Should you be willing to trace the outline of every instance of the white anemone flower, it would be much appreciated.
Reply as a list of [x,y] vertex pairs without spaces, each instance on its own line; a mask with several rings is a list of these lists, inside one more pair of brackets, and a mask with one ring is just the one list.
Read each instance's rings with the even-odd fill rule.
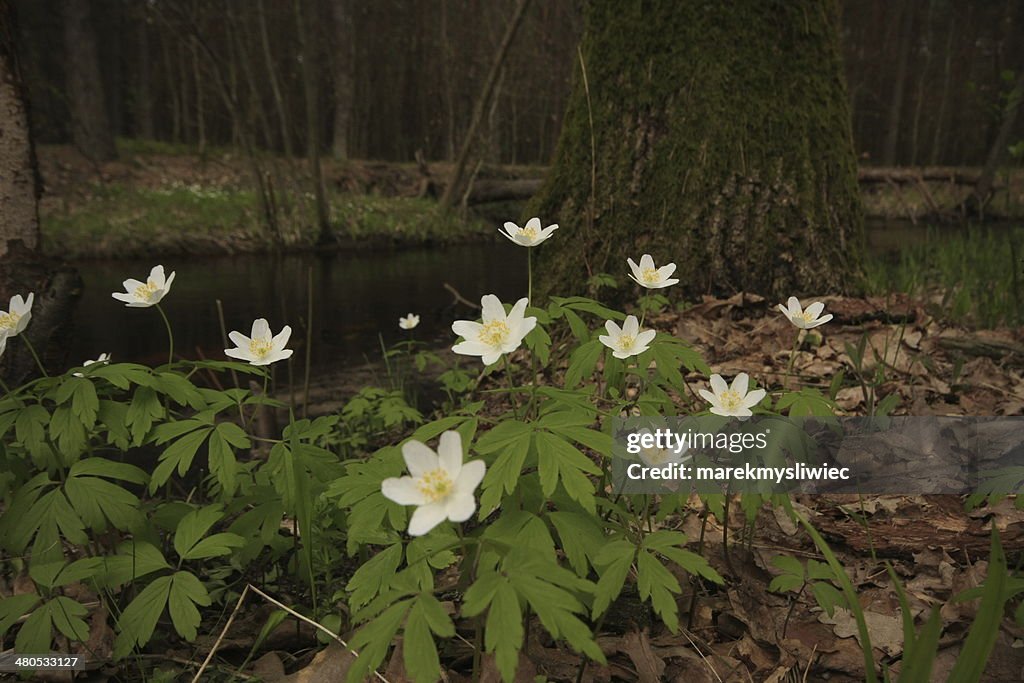
[[[684,463],[690,460],[691,456],[686,454],[689,449],[688,445],[683,446],[678,453],[672,448],[659,448],[655,445],[650,448],[642,448],[638,454],[641,460],[650,467],[663,467],[667,465]],[[638,431],[640,435],[653,433],[648,429],[645,428]]]
[[225,354],[230,357],[246,361],[250,364],[256,366],[268,365],[288,358],[293,354],[292,350],[285,348],[291,333],[291,327],[286,325],[278,335],[273,336],[268,323],[266,319],[261,318],[254,321],[250,338],[237,331],[233,331],[228,335],[230,340],[236,344],[236,348],[226,349]]
[[399,327],[404,330],[411,330],[417,327],[420,322],[420,316],[410,313],[405,317],[399,317]]
[[655,289],[664,288],[679,283],[678,279],[670,278],[676,269],[676,263],[669,263],[657,269],[651,255],[645,254],[641,257],[639,265],[630,258],[626,260],[632,271],[630,277],[644,288]]
[[599,335],[599,341],[613,351],[613,356],[620,359],[625,359],[642,353],[648,349],[649,345],[654,339],[656,335],[656,330],[641,330],[636,316],[628,315],[621,328],[615,322],[608,320],[605,325],[608,335]]
[[484,364],[489,365],[496,362],[502,355],[517,350],[525,336],[533,330],[537,321],[536,317],[523,317],[529,300],[525,297],[518,300],[507,314],[501,301],[493,294],[483,295],[481,300],[482,322],[463,320],[455,321],[452,325],[453,332],[465,340],[454,345],[452,349],[457,354],[476,356],[481,356]]
[[384,497],[399,504],[417,506],[408,524],[408,533],[412,536],[422,536],[446,519],[455,522],[463,522],[469,519],[476,509],[475,490],[485,476],[486,466],[482,460],[475,460],[464,463],[461,436],[457,431],[446,431],[441,435],[436,453],[422,442],[411,440],[402,445],[402,454],[411,476],[389,478],[382,481],[381,490]]
[[31,310],[34,299],[34,293],[30,293],[25,300],[20,294],[14,296],[10,299],[8,311],[0,311],[0,334],[11,337],[17,336],[25,330],[31,318]]
[[169,277],[165,277],[163,265],[158,265],[153,267],[146,282],[144,283],[134,279],[125,280],[123,284],[126,291],[124,293],[118,292],[113,293],[112,297],[120,301],[125,302],[128,307],[150,307],[159,303],[169,291],[175,276],[175,272],[171,273]]
[[[108,353],[101,353],[97,359],[93,360],[92,359],[84,361],[82,364],[83,367],[87,367],[96,364],[108,364],[112,356]],[[84,377],[82,373],[76,372],[72,374],[76,377]]]
[[532,247],[537,245],[548,239],[559,226],[554,224],[542,229],[540,219],[536,217],[532,218],[521,228],[516,224],[512,222],[504,222],[504,231],[498,230],[504,235],[517,244],[521,246]]
[[719,374],[715,374],[710,377],[711,392],[701,388],[698,394],[711,404],[710,413],[723,416],[748,417],[752,415],[751,409],[763,400],[766,394],[764,388],[748,392],[749,376],[745,373],[739,373],[734,379],[730,387]]
[[833,314],[821,315],[824,309],[824,303],[820,302],[813,303],[803,309],[799,300],[792,296],[788,298],[787,307],[780,304],[777,307],[790,321],[796,327],[800,329],[811,329],[829,322],[833,318]]

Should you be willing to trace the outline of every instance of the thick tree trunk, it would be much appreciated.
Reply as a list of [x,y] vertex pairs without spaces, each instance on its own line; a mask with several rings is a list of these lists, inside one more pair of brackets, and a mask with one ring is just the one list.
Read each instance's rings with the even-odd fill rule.
[[[40,239],[38,213],[39,179],[28,117],[28,109],[15,47],[15,19],[11,0],[0,0],[0,305],[4,308],[13,294],[35,293],[31,324],[24,333],[41,352],[45,363],[50,351],[58,351],[63,345],[51,343],[66,326],[81,283],[73,269],[54,267],[41,261],[39,254]],[[16,385],[33,370],[33,362],[21,339],[8,341],[7,351],[0,359],[0,376],[10,385]]]
[[100,70],[95,31],[92,22],[90,0],[63,0],[64,47],[67,85],[71,111],[73,140],[76,147],[87,157],[96,162],[109,160],[117,157],[113,131],[107,110]]
[[641,3],[589,0],[580,54],[581,65],[567,110],[552,172],[529,212],[564,228],[540,249],[539,273],[548,289],[559,294],[579,293],[589,275],[610,271],[625,280],[626,258],[651,253],[657,263],[676,261],[682,290],[690,293],[755,291],[779,298],[794,294],[849,290],[857,286],[863,231],[848,103],[843,76],[834,3],[817,0],[738,0],[713,4],[696,0],[657,0]]
[[30,134],[25,92],[22,82],[14,44],[15,34],[13,13],[8,0],[0,0],[0,208],[0,260],[5,258],[15,242],[20,241],[23,247],[34,252],[39,246],[39,228],[38,203],[39,186],[35,157]]
[[333,50],[334,109],[332,151],[336,159],[345,160],[349,158],[348,138],[354,98],[354,71],[355,59],[353,18],[349,0],[331,0],[331,9],[333,28],[332,42],[336,45]]

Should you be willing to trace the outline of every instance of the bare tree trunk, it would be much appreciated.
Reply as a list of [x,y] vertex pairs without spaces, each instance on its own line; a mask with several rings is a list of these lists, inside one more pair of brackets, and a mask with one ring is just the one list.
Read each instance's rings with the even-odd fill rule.
[[348,138],[354,97],[354,69],[355,59],[354,38],[355,34],[351,9],[349,5],[350,0],[331,0],[331,8],[333,27],[333,39],[337,46],[333,51],[334,65],[334,93],[335,107],[333,121],[333,132],[332,149],[334,157],[340,160],[345,160],[349,158]]
[[929,165],[937,165],[942,154],[945,130],[944,126],[951,82],[951,64],[956,24],[952,15],[949,20],[950,24],[946,47],[945,55],[942,90],[938,112],[935,117],[935,128]]
[[1009,95],[998,132],[986,159],[986,163],[971,195],[965,203],[967,209],[971,213],[983,216],[985,206],[991,198],[992,188],[998,167],[1005,155],[1021,106],[1021,101],[1024,97],[1024,67],[1017,70],[1017,78],[1013,88]]
[[901,28],[897,36],[898,46],[898,55],[892,97],[890,104],[885,144],[883,150],[883,164],[887,166],[893,166],[896,162],[897,151],[904,100],[907,68],[909,59],[909,50],[914,38],[911,34],[914,8],[912,3],[908,0],[903,0],[899,5]]
[[138,72],[136,78],[136,89],[135,124],[134,131],[136,136],[146,139],[151,139],[155,138],[154,125],[153,96],[151,82],[153,75],[149,24],[150,14],[147,5],[143,4],[139,11],[138,46]]
[[521,24],[530,0],[519,0],[491,66],[482,91],[474,106],[472,117],[451,178],[440,201],[443,210],[450,209],[456,198],[462,197],[463,191],[462,186],[468,160],[479,128],[487,110],[510,46]]
[[64,45],[67,85],[71,110],[73,140],[76,146],[85,156],[94,161],[105,161],[117,157],[112,127],[107,111],[97,52],[95,31],[91,21],[90,0],[63,0]]
[[0,0],[0,208],[0,260],[7,255],[13,242],[20,241],[24,248],[34,252],[39,246],[39,228],[38,205],[39,186],[35,156],[30,133],[25,93],[15,52],[13,11],[8,0]]
[[271,50],[267,25],[265,8],[263,0],[257,0],[257,10],[263,53],[268,73],[268,79],[271,87],[278,116],[283,148],[287,158],[293,156],[288,118],[283,96],[277,77],[276,69]]
[[315,2],[311,0],[295,0],[295,9],[298,31],[305,98],[307,138],[307,155],[313,180],[318,226],[318,243],[328,244],[332,238],[329,216],[329,208],[325,190],[321,164],[319,140],[319,103],[317,77],[314,61],[315,55],[312,38],[313,32],[309,23],[315,20]]
[[205,155],[207,143],[205,113],[205,106],[203,88],[203,81],[198,52],[197,45],[193,42],[191,46],[193,81],[195,86],[196,106],[195,112],[197,128],[197,139],[198,154],[201,156]]

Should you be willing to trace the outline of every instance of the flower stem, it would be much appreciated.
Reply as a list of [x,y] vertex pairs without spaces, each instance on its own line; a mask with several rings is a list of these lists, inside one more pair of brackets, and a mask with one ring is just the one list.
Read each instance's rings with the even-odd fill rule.
[[162,318],[165,325],[168,336],[169,344],[168,365],[173,364],[174,346],[174,339],[172,329],[169,320],[160,304],[158,302],[155,306]]
[[22,335],[22,338],[26,346],[30,352],[40,370],[45,377],[49,377],[49,376],[34,347],[31,343],[27,335]]
[[519,420],[519,408],[517,399],[515,397],[515,389],[512,380],[510,363],[507,354],[503,355],[505,367],[506,377],[510,394],[510,399],[515,419]]
[[783,383],[783,390],[786,390],[795,360],[796,355],[799,349],[800,337],[801,331],[798,329],[796,336],[787,367],[787,368]]
[[533,305],[532,294],[532,248],[527,248],[528,258],[528,305]]

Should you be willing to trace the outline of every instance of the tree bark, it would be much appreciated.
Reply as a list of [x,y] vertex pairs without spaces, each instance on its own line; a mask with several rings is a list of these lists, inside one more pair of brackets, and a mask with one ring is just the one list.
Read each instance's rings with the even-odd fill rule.
[[886,137],[883,153],[882,163],[887,166],[895,166],[904,103],[910,47],[913,41],[912,28],[914,7],[909,0],[904,0],[897,6],[901,14],[900,21],[901,28],[897,36],[898,52],[896,71],[894,78],[892,97],[890,101]]
[[470,155],[480,126],[487,110],[510,46],[521,24],[530,0],[519,0],[501,43],[492,63],[482,91],[474,106],[469,128],[459,154],[452,177],[440,202],[442,209],[450,209],[456,198],[461,197],[463,193],[463,180]]
[[349,156],[348,138],[354,98],[354,71],[355,59],[353,18],[349,0],[331,0],[331,12],[333,27],[333,39],[336,45],[333,51],[334,106],[332,151],[335,158],[339,160],[347,160]]
[[293,156],[290,131],[287,111],[280,85],[277,76],[277,71],[270,45],[266,17],[266,12],[263,0],[257,0],[257,12],[261,39],[261,43],[269,81],[278,115],[282,146],[286,156],[290,158]]
[[613,0],[589,0],[577,74],[551,174],[528,212],[564,227],[540,249],[537,269],[543,288],[561,295],[583,292],[587,275],[609,272],[624,276],[626,258],[651,253],[657,263],[677,262],[680,292],[725,294],[750,290],[774,297],[855,290],[859,281],[863,225],[834,2],[742,0],[725,3],[668,0],[626,4]]
[[71,111],[73,140],[76,147],[88,158],[96,162],[111,160],[117,156],[113,131],[107,109],[99,63],[95,30],[92,23],[90,0],[63,0],[64,47],[67,85]]
[[0,208],[0,260],[4,259],[15,242],[20,241],[23,247],[34,252],[38,247],[40,239],[38,210],[39,184],[35,155],[30,133],[26,94],[21,78],[15,45],[15,33],[13,11],[9,0],[0,0]]

